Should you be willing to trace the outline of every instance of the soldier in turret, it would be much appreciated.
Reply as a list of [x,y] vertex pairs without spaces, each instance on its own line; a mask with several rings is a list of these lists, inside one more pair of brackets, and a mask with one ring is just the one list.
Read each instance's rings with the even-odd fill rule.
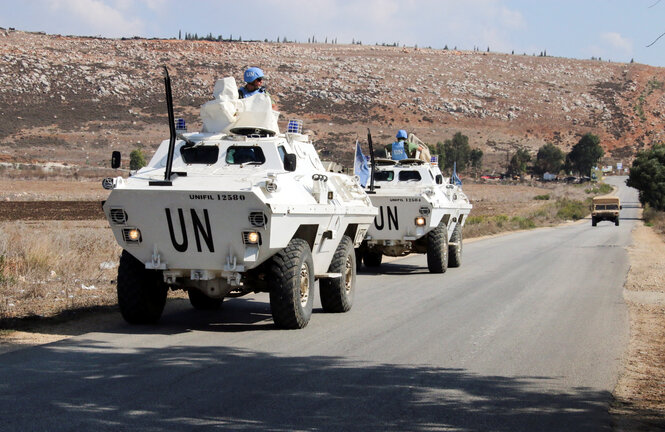
[[417,149],[417,145],[407,141],[408,135],[405,130],[402,129],[397,132],[396,136],[397,140],[390,145],[386,146],[386,150],[390,152],[392,160],[402,160],[408,158],[413,158]]
[[238,89],[238,94],[239,98],[246,98],[254,95],[260,93],[266,93],[265,87],[262,87],[263,80],[265,76],[263,72],[260,68],[256,67],[251,67],[244,71],[244,80],[246,84]]

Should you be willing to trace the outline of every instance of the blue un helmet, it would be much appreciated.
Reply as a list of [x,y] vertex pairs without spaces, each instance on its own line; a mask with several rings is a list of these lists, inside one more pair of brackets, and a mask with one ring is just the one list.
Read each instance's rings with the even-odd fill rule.
[[264,73],[263,72],[260,68],[256,67],[249,67],[244,73],[244,80],[246,83],[250,83],[256,80],[256,79],[264,77]]
[[406,139],[408,136],[406,131],[402,129],[397,132],[396,137],[397,138],[399,139],[402,138]]

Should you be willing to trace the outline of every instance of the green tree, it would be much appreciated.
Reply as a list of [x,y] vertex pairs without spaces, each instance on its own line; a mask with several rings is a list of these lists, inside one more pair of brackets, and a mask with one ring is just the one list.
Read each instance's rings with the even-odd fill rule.
[[478,173],[482,168],[482,162],[483,154],[482,150],[478,149],[472,149],[469,154],[471,167],[473,168],[476,176],[477,178]]
[[604,152],[599,143],[599,137],[591,133],[587,133],[581,138],[577,144],[573,146],[570,153],[566,156],[566,167],[571,170],[577,172],[581,175],[589,175],[592,168],[597,165]]
[[547,143],[538,150],[534,167],[534,171],[541,175],[547,172],[555,174],[561,170],[565,156],[564,152],[552,143]]
[[508,174],[511,176],[522,176],[527,170],[527,165],[531,160],[531,156],[525,148],[520,148],[512,157],[509,164],[508,169]]
[[460,172],[465,170],[469,163],[471,150],[468,141],[468,137],[460,132],[458,132],[453,136],[452,140],[445,140],[443,148],[443,155],[445,156],[444,167],[451,170],[456,161],[457,169]]
[[145,158],[145,155],[141,149],[134,149],[130,154],[130,170],[137,170],[147,165]]
[[469,154],[469,159],[471,166],[475,169],[481,169],[482,167],[482,162],[483,154],[482,150],[478,149],[472,149]]
[[656,144],[649,150],[639,152],[631,167],[627,185],[636,189],[639,191],[639,199],[642,204],[648,204],[655,209],[665,211],[665,144]]

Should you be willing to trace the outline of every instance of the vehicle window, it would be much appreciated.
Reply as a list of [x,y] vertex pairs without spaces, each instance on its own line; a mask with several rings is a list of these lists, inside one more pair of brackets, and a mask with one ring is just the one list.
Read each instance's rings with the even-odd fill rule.
[[282,163],[284,163],[286,152],[286,150],[284,146],[278,146],[278,150],[280,157],[282,161]]
[[203,146],[184,147],[186,146],[181,147],[180,151],[183,161],[187,164],[213,164],[217,162],[219,154],[219,146],[211,146],[201,145]]
[[605,210],[606,205],[605,207],[605,205],[597,204],[596,206],[596,210]]
[[618,210],[618,206],[615,204],[608,204],[606,207],[607,210]]
[[374,177],[375,181],[392,181],[394,178],[394,172],[392,171],[376,171]]
[[399,181],[417,181],[421,180],[421,176],[419,172],[417,171],[401,171],[399,174]]
[[234,165],[238,165],[248,163],[252,163],[261,164],[265,163],[265,157],[261,148],[256,146],[233,146],[228,149],[226,156],[226,163]]

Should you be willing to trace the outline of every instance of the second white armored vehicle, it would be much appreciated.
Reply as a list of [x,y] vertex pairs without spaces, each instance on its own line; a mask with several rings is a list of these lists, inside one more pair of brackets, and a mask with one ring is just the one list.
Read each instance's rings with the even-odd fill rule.
[[399,161],[387,159],[377,159],[374,163],[374,184],[368,192],[373,204],[379,208],[379,212],[369,229],[365,240],[358,251],[358,255],[367,267],[380,267],[383,255],[397,257],[415,253],[424,253],[427,257],[427,266],[431,273],[443,273],[449,267],[457,267],[461,265],[462,251],[462,230],[472,206],[460,186],[445,179],[438,167],[420,159],[406,159]]
[[117,241],[123,248],[117,280],[118,301],[122,315],[129,323],[148,323],[160,320],[169,288],[187,290],[192,306],[198,309],[218,309],[224,298],[268,291],[273,319],[278,328],[301,328],[307,325],[312,311],[315,281],[319,280],[320,298],[324,311],[345,312],[351,308],[355,289],[356,267],[354,248],[362,241],[377,211],[355,177],[325,171],[310,138],[302,133],[302,122],[290,121],[286,133],[280,133],[269,97],[263,94],[239,100],[233,78],[216,89],[215,100],[202,107],[203,133],[177,133],[174,126],[168,72],[165,79],[172,138],[161,143],[149,164],[128,178],[107,179],[104,186],[112,190],[103,208]]

